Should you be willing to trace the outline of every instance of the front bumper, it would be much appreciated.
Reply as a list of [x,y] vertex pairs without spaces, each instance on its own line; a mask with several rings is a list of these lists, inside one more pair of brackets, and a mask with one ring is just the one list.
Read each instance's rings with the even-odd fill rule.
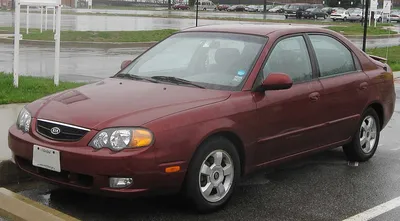
[[[78,190],[111,196],[124,196],[139,195],[151,193],[163,193],[179,191],[182,182],[183,182],[185,171],[168,174],[164,172],[165,167],[156,163],[154,152],[151,147],[138,150],[123,151],[116,153],[106,149],[95,151],[90,147],[75,145],[71,142],[68,146],[59,142],[51,141],[39,137],[34,130],[29,133],[24,133],[16,128],[16,126],[12,126],[9,130],[8,142],[16,163],[21,169],[37,177],[55,184],[72,188]],[[60,159],[61,171],[60,173],[36,167],[32,165],[33,149],[34,144],[60,151]],[[118,189],[109,187],[109,177],[128,177],[133,178],[133,182],[130,186]],[[92,136],[86,136],[82,139],[82,143],[88,142]],[[95,134],[95,131],[91,131],[91,135]]]

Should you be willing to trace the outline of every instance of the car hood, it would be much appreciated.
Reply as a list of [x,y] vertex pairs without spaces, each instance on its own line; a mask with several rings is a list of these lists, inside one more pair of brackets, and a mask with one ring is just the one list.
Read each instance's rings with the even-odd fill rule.
[[33,115],[37,118],[50,120],[98,130],[108,127],[129,126],[139,126],[162,117],[182,111],[225,100],[230,96],[230,92],[204,89],[158,83],[143,82],[139,81],[111,78],[96,83],[83,86],[79,88],[70,90],[51,96],[30,104],[33,107],[27,109],[34,110]]

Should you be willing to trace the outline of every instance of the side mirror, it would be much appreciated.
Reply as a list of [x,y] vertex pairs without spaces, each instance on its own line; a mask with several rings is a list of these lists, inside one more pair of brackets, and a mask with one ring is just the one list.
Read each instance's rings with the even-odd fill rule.
[[292,87],[293,83],[292,79],[286,74],[284,73],[270,73],[267,77],[262,83],[256,90],[258,92],[263,92],[269,90],[283,90],[288,89]]
[[121,69],[121,70],[127,67],[132,61],[130,60],[126,60],[122,62],[120,67]]

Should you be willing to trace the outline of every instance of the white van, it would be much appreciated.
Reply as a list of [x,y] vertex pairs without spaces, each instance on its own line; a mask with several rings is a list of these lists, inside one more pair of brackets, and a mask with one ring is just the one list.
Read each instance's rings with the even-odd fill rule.
[[199,5],[199,10],[216,10],[217,7],[216,6],[212,1],[208,0],[200,0],[198,1]]

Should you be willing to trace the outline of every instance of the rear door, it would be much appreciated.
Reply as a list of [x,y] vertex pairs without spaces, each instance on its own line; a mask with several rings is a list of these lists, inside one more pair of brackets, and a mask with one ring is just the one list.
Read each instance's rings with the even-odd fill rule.
[[342,42],[330,35],[316,34],[309,34],[309,39],[315,53],[320,82],[322,83],[324,89],[321,95],[321,102],[324,106],[324,111],[320,114],[325,117],[326,144],[330,144],[348,139],[354,134],[360,116],[368,101],[368,76],[362,71],[358,61],[353,52]]

